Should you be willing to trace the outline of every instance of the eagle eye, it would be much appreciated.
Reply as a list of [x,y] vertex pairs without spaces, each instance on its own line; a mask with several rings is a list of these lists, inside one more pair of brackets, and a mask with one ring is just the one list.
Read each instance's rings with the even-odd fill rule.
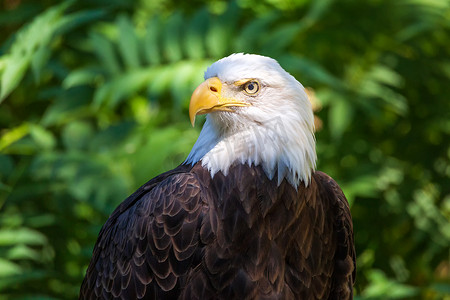
[[250,81],[244,84],[244,90],[247,94],[252,95],[254,95],[259,92],[260,88],[259,83],[256,81]]

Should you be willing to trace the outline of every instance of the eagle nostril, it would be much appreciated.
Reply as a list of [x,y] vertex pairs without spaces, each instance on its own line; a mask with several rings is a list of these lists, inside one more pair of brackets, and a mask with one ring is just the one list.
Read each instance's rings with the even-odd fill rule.
[[210,86],[209,89],[213,92],[217,92],[218,91],[216,87],[212,86]]

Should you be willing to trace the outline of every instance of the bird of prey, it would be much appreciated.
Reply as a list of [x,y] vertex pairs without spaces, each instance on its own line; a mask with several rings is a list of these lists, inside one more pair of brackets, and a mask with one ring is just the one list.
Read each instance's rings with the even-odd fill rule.
[[356,271],[352,221],[348,203],[337,183],[326,174],[315,170],[316,160],[313,111],[303,86],[272,58],[256,55],[238,53],[221,59],[211,65],[205,72],[205,79],[192,94],[189,110],[190,120],[194,124],[196,115],[207,114],[206,121],[196,142],[186,160],[177,167],[148,181],[118,206],[101,229],[80,292],[80,299],[332,299],[352,299]]

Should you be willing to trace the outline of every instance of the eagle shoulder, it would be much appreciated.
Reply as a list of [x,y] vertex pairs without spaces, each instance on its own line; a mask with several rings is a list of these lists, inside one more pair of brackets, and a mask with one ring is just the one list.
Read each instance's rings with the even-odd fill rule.
[[196,262],[199,258],[198,237],[199,227],[201,223],[203,206],[201,198],[201,188],[195,175],[189,172],[190,168],[186,166],[181,166],[173,170],[162,174],[145,184],[123,202],[112,214],[101,230],[96,244],[93,251],[93,255],[80,291],[80,299],[139,299],[143,298],[160,299],[172,299],[177,298],[181,279]]
[[354,239],[352,219],[349,204],[343,192],[334,179],[322,172],[316,171],[313,176],[318,185],[320,201],[328,201],[333,217],[333,229],[336,239],[336,248],[334,256],[334,266],[332,278],[333,282],[329,299],[353,299],[353,287],[356,277],[356,256],[354,244]]

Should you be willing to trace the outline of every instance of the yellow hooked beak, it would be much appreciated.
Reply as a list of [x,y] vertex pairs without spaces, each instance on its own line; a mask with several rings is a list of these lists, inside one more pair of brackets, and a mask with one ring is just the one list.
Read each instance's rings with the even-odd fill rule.
[[191,97],[189,109],[189,115],[192,126],[195,124],[195,119],[196,115],[204,114],[216,111],[233,111],[232,107],[243,106],[249,106],[250,104],[245,102],[239,101],[235,99],[222,97],[222,84],[218,77],[213,77],[208,79],[198,86],[193,93]]

